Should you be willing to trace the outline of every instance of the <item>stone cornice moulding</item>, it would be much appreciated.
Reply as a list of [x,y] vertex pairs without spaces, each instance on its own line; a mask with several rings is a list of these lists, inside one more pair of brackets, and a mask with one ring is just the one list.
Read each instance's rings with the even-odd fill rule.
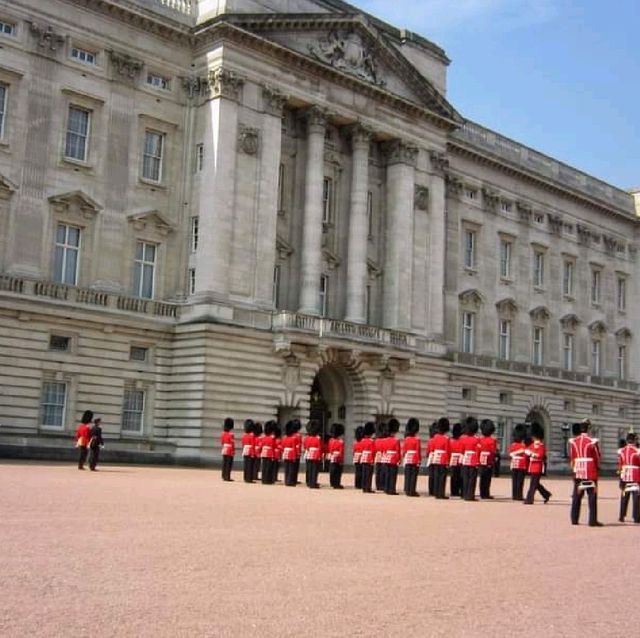
[[209,99],[214,99],[223,97],[236,101],[241,101],[242,89],[245,82],[245,78],[234,71],[221,67],[209,71],[207,78],[209,94]]
[[264,85],[262,88],[263,108],[264,112],[270,115],[282,118],[284,107],[290,97],[278,89],[269,85]]
[[403,140],[396,139],[388,142],[383,145],[383,152],[386,158],[387,166],[389,166],[400,163],[405,164],[409,166],[416,167],[419,150],[417,147]]

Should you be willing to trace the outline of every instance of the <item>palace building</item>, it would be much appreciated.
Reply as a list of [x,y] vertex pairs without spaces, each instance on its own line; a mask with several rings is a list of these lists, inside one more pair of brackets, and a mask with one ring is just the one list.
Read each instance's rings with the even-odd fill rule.
[[639,305],[638,224],[634,196],[464,118],[446,98],[448,58],[443,50],[420,35],[391,26],[340,0],[0,0],[0,453],[54,454],[69,445],[82,411],[91,408],[102,418],[108,449],[151,459],[206,462],[219,456],[219,434],[224,417],[286,420],[294,416],[344,422],[349,434],[366,419],[419,417],[424,437],[431,421],[444,414],[454,421],[469,414],[495,419],[503,447],[514,423],[537,419],[546,429],[553,467],[562,467],[569,423],[591,417],[611,464],[620,434],[638,422]]

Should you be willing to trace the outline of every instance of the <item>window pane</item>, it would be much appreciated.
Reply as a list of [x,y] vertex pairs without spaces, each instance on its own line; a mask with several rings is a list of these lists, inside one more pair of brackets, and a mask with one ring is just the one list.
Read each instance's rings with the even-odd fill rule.
[[0,137],[4,136],[3,135],[4,129],[4,117],[6,110],[6,100],[7,90],[5,85],[0,84]]
[[144,249],[144,257],[145,261],[153,263],[155,260],[155,256],[156,246],[152,244],[145,244]]
[[77,261],[78,255],[77,250],[69,249],[66,253],[66,259],[64,279],[64,283],[72,285],[76,284]]
[[64,414],[66,394],[66,384],[62,383],[47,382],[43,385],[42,402],[42,425],[53,427],[63,427],[64,423]]
[[134,262],[134,274],[133,291],[135,296],[141,296],[141,280],[142,264],[139,262]]

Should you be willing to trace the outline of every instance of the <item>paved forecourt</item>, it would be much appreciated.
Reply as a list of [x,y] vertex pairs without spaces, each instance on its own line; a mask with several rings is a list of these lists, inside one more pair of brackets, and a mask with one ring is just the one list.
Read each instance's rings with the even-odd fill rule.
[[[607,524],[605,528],[574,527],[569,524],[570,479],[544,481],[554,494],[550,504],[527,507],[509,501],[510,479],[493,480],[494,501],[473,503],[363,494],[357,491],[243,484],[236,473],[234,483],[222,483],[219,470],[102,466],[98,473],[80,472],[72,465],[0,463],[0,636],[44,636],[373,636],[477,636],[493,634],[527,636],[635,636],[638,625],[633,612],[637,578],[639,525],[617,523],[617,484],[611,480],[601,482],[600,519]],[[419,489],[424,494],[425,478],[420,478]]]

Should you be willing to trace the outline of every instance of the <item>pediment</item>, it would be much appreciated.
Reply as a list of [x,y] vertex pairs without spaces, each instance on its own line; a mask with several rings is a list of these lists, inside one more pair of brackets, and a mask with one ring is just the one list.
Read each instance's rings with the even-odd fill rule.
[[622,327],[614,333],[618,340],[623,341],[630,341],[632,338],[632,334],[630,330],[626,327]]
[[546,321],[550,319],[551,315],[550,311],[544,306],[538,306],[530,311],[531,318],[537,321]]
[[17,189],[17,185],[7,178],[4,175],[0,174],[0,198],[7,198],[13,194]]
[[237,14],[224,16],[220,20],[248,31],[278,46],[294,52],[307,59],[308,63],[330,69],[346,77],[357,80],[430,111],[451,121],[462,123],[462,118],[428,78],[423,75],[390,41],[388,37],[364,14],[350,15],[344,14],[306,13],[302,14]]
[[496,303],[496,307],[498,312],[506,314],[513,314],[517,313],[518,309],[517,304],[514,299],[509,297],[501,300]]
[[134,229],[139,230],[153,229],[163,235],[166,235],[175,230],[174,224],[167,219],[163,214],[156,210],[150,210],[128,215],[128,221],[133,225]]
[[61,212],[68,212],[74,209],[82,213],[84,217],[89,219],[96,215],[103,207],[82,190],[77,190],[49,197],[49,202]]
[[607,333],[607,326],[603,321],[597,320],[590,323],[588,327],[590,332],[595,335],[603,335]]
[[570,313],[565,315],[560,319],[560,323],[564,329],[574,329],[581,323],[579,317],[572,313]]
[[474,306],[479,307],[484,303],[484,299],[482,295],[478,290],[474,289],[469,289],[464,291],[459,294],[459,300],[461,304],[469,306]]

